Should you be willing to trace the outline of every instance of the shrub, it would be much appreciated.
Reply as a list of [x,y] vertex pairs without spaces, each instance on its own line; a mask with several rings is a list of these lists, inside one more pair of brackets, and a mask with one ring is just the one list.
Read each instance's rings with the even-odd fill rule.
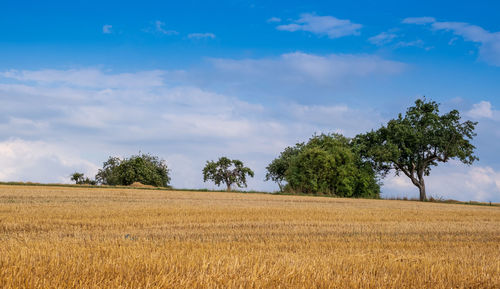
[[103,163],[103,168],[99,170],[96,176],[96,180],[101,184],[110,185],[121,185],[128,186],[135,182],[139,182],[145,185],[149,185],[157,187],[167,187],[170,181],[169,170],[165,161],[149,154],[143,154],[139,155],[134,155],[127,159],[122,159],[115,157],[110,157],[107,161]]
[[[355,197],[378,198],[380,194],[380,188],[375,172],[369,163],[363,161],[355,152],[350,139],[338,134],[327,135],[323,134],[312,137],[307,144],[300,143],[293,147],[286,148],[267,168],[266,180],[283,181],[288,183],[284,189],[289,192],[309,194],[320,194],[344,197]],[[279,184],[280,190],[284,184]]]

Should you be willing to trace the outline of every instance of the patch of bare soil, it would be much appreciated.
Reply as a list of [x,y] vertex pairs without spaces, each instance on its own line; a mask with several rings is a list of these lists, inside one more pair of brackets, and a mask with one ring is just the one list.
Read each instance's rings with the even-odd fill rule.
[[141,188],[155,188],[155,187],[151,185],[147,185],[143,184],[140,182],[135,182],[131,184],[130,187]]

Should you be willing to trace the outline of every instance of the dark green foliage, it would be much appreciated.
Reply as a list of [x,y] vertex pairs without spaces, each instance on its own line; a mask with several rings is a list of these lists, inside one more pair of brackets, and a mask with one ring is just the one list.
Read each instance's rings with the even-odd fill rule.
[[281,152],[279,157],[275,159],[266,167],[267,171],[265,178],[265,182],[271,180],[277,183],[281,193],[284,189],[284,182],[286,182],[285,177],[286,172],[288,169],[292,158],[298,155],[301,150],[304,146],[304,143],[299,143],[294,147],[288,147],[282,152]]
[[474,130],[477,123],[469,121],[460,122],[461,117],[456,109],[442,115],[439,114],[439,104],[425,99],[418,99],[413,107],[409,107],[404,117],[400,113],[397,119],[390,120],[386,126],[382,126],[380,129],[363,134],[357,136],[355,141],[360,153],[365,159],[370,161],[374,167],[384,175],[391,170],[395,170],[396,174],[404,173],[420,191],[420,200],[424,202],[427,198],[424,177],[429,175],[432,167],[437,166],[438,162],[445,162],[455,158],[466,164],[471,164],[478,159],[474,154],[474,147],[470,142],[475,135]]
[[103,163],[103,168],[99,170],[96,176],[96,179],[98,183],[106,185],[121,185],[119,178],[119,174],[118,169],[117,169],[121,162],[121,159],[117,157],[110,157],[107,161]]
[[311,137],[307,144],[300,143],[293,147],[286,148],[277,159],[273,160],[267,168],[266,180],[272,180],[277,182],[282,190],[284,181],[288,183],[285,190],[298,193],[330,195],[344,197],[355,197],[378,198],[380,193],[380,188],[374,171],[369,163],[363,161],[353,151],[351,140],[339,134],[323,135]]
[[158,187],[167,187],[170,181],[169,170],[164,160],[159,159],[158,157],[147,154],[143,154],[141,155],[135,155],[123,160],[115,157],[111,157],[103,164],[103,168],[99,170],[96,176],[96,180],[101,184],[108,185],[130,185],[135,182],[139,182],[146,185],[150,185]]
[[217,162],[211,161],[207,161],[207,163],[203,170],[204,183],[208,180],[212,180],[219,187],[223,182],[227,187],[227,191],[231,191],[232,184],[236,184],[240,188],[247,186],[246,181],[246,174],[253,178],[254,172],[250,168],[244,167],[243,163],[239,160],[231,160],[226,157],[221,157]]

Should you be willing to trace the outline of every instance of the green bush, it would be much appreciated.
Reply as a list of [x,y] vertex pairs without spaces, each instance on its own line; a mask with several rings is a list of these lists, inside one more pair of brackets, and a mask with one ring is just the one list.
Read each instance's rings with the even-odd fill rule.
[[[280,188],[288,192],[308,194],[319,194],[343,197],[355,197],[378,198],[380,194],[380,188],[375,172],[369,163],[362,161],[355,151],[350,139],[338,134],[327,135],[323,134],[311,138],[307,144],[300,143],[293,147],[286,148],[277,159],[273,160],[267,168],[266,180],[272,180],[277,182]],[[282,182],[288,183],[285,187]]]
[[98,183],[106,185],[123,185],[125,186],[133,184],[135,182],[139,182],[146,185],[150,185],[158,187],[167,187],[170,181],[169,170],[165,161],[158,158],[158,157],[147,154],[143,154],[139,155],[134,155],[127,159],[122,159],[115,157],[111,157],[103,164],[103,168],[99,170],[96,176],[96,179]]

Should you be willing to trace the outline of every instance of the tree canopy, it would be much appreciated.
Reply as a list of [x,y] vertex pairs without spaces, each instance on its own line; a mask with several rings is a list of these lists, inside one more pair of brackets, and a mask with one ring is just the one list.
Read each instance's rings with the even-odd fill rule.
[[439,162],[447,162],[451,159],[457,159],[466,164],[471,164],[478,159],[474,154],[475,146],[470,143],[475,135],[474,130],[477,123],[470,121],[460,122],[461,118],[458,110],[453,110],[440,116],[438,103],[424,99],[418,99],[413,106],[408,108],[405,115],[399,114],[398,118],[391,120],[384,126],[375,131],[368,132],[357,136],[355,141],[361,155],[373,165],[383,175],[394,169],[397,175],[404,173],[420,191],[420,201],[427,200],[424,177],[429,175],[432,167],[437,166]]
[[266,180],[272,180],[278,183],[280,190],[284,190],[297,193],[334,195],[344,197],[364,197],[375,198],[379,197],[380,189],[375,172],[369,163],[363,162],[359,156],[355,154],[350,139],[338,134],[321,135],[313,136],[306,144],[300,143],[293,147],[287,147],[280,155],[267,166]]
[[226,157],[220,157],[217,162],[211,161],[207,161],[206,165],[203,170],[204,182],[211,180],[218,186],[225,184],[227,188],[227,191],[231,191],[231,186],[234,184],[241,188],[247,186],[246,180],[246,176],[254,177],[254,172],[249,168],[244,166],[243,162],[239,160],[232,160]]
[[74,183],[76,184],[82,184],[84,180],[84,174],[82,173],[76,172],[71,175],[71,180],[76,182]]
[[96,181],[101,184],[108,185],[130,185],[135,182],[139,182],[146,185],[150,185],[158,187],[167,187],[170,181],[169,170],[165,161],[149,154],[132,155],[130,158],[122,159],[115,157],[110,157],[107,161],[103,163],[103,168],[99,170],[96,176]]
[[285,188],[286,177],[285,176],[288,169],[290,165],[292,158],[298,155],[304,146],[304,143],[299,143],[292,147],[287,147],[284,151],[280,153],[279,157],[275,159],[266,167],[267,171],[265,178],[265,182],[270,180],[275,182],[278,184],[280,191],[283,191]]

